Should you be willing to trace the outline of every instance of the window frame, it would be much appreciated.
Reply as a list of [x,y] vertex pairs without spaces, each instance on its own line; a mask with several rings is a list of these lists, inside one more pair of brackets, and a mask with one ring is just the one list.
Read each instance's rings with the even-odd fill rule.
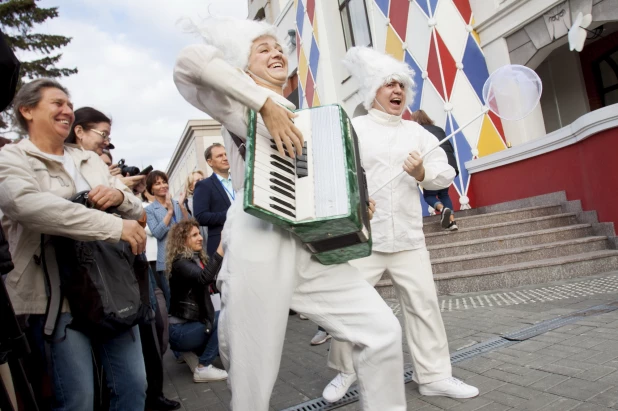
[[[613,70],[618,80],[618,47],[615,47],[608,51],[596,59],[592,63],[592,71],[594,76],[595,84],[599,96],[600,96],[602,107],[606,107],[608,105],[606,102],[606,95],[613,91],[618,90],[618,82],[608,87],[604,87],[601,71],[601,63],[606,62]],[[616,54],[616,59],[609,58],[614,54]]]
[[[369,47],[373,47],[373,38],[371,30],[367,8],[365,0],[338,0],[339,16],[341,21],[344,37],[344,41],[346,50],[356,46],[356,43],[354,35],[354,29],[351,17],[349,4],[353,1],[361,1],[365,12],[365,19],[366,23],[367,31],[369,35],[369,44],[363,46]],[[346,13],[348,22],[349,22],[348,27],[350,35],[350,40],[352,44],[348,45],[344,27],[343,15],[344,9]]]

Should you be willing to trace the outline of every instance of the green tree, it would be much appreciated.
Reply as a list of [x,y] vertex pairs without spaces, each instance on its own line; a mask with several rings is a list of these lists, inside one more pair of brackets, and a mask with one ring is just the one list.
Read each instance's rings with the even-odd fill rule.
[[[7,42],[14,52],[19,53],[19,51],[35,52],[43,57],[28,61],[21,61],[20,75],[21,79],[18,89],[23,79],[33,79],[43,77],[56,78],[77,73],[77,68],[61,68],[55,67],[63,54],[54,52],[67,44],[72,40],[68,37],[48,34],[31,33],[35,26],[51,19],[58,17],[58,7],[42,8],[37,5],[35,0],[0,0],[0,29],[4,34]],[[10,128],[10,110],[6,110],[0,118],[0,130]]]

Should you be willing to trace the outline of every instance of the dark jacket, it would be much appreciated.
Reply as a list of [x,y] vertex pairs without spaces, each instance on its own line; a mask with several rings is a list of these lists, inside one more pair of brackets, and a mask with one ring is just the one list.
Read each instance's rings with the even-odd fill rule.
[[[456,176],[459,175],[459,170],[457,165],[457,161],[455,156],[455,152],[452,144],[450,140],[440,146],[446,153],[449,165],[454,168],[456,172]],[[422,125],[425,129],[434,135],[440,141],[446,138],[446,134],[444,130],[438,126],[432,125]]]
[[195,186],[193,199],[194,217],[201,226],[208,226],[207,254],[210,256],[214,254],[221,240],[221,234],[226,218],[227,211],[231,204],[230,200],[216,174],[214,174],[208,178],[200,181]]
[[177,258],[172,264],[170,280],[171,299],[170,306],[170,315],[190,321],[198,321],[207,325],[210,330],[214,323],[215,311],[210,298],[209,285],[213,283],[218,272],[223,258],[218,253],[214,253],[203,269],[199,266],[197,254],[194,259],[190,259],[183,257]]
[[0,274],[6,274],[13,270],[14,267],[9,250],[9,245],[6,239],[5,240],[4,232],[0,224]]
[[0,31],[0,102],[0,111],[4,111],[8,107],[12,100],[15,93],[16,87],[20,77],[19,75],[20,63],[9,46],[4,37],[4,34]]

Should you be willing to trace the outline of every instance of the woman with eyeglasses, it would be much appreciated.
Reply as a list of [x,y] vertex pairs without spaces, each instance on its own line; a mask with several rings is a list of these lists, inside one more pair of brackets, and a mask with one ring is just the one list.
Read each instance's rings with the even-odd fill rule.
[[[112,120],[106,115],[99,111],[91,107],[82,107],[74,111],[75,119],[65,143],[75,144],[87,151],[91,151],[96,152],[99,156],[103,154],[104,150],[108,150],[113,148],[110,135],[111,133]],[[145,184],[145,176],[141,175],[133,176],[120,176],[121,172],[116,164],[112,164],[109,168],[110,173],[114,176],[118,175],[123,183],[129,188],[134,189],[140,184]]]
[[82,107],[74,111],[75,117],[75,121],[72,126],[70,133],[65,142],[78,145],[85,150],[96,152],[99,156],[103,154],[103,150],[108,148],[111,142],[110,134],[111,130],[112,120],[101,112],[91,107]]

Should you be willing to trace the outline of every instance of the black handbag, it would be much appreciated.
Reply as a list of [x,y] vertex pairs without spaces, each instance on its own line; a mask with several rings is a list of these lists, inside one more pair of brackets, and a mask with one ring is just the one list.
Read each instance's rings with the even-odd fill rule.
[[[154,312],[150,306],[148,276],[148,262],[143,254],[136,256],[132,253],[130,245],[122,240],[117,243],[111,243],[103,241],[81,241],[59,236],[49,236],[49,242],[54,251],[60,282],[61,296],[67,299],[73,319],[69,327],[101,340],[108,340],[125,332],[137,324],[149,322],[154,319]],[[86,191],[74,195],[69,201],[90,206]],[[42,235],[42,263],[47,276],[49,262],[45,258],[45,246]],[[57,316],[63,304],[59,304]],[[111,209],[106,212],[115,213]]]

